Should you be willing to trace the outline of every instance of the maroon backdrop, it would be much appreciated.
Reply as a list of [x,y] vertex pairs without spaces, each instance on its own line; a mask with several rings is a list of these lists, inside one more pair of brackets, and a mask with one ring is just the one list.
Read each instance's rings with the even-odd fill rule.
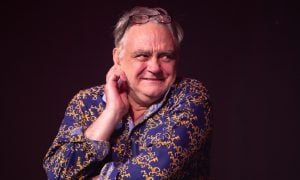
[[112,31],[114,24],[122,12],[136,5],[160,6],[169,10],[182,25],[185,31],[185,37],[182,49],[179,74],[200,79],[208,86],[214,106],[214,122],[215,128],[212,152],[212,176],[217,180],[262,179],[299,179],[299,115],[299,84],[300,74],[296,54],[300,47],[296,38],[299,32],[295,6],[285,1],[243,1],[233,0],[199,1],[197,5],[194,1],[140,1],[136,0],[118,1],[112,0],[107,3],[85,1],[37,2],[30,1],[11,2],[1,6],[3,17],[2,26],[7,32],[3,33],[4,39],[1,67],[2,113],[2,153],[4,160],[1,164],[5,179],[46,179],[42,166],[42,160],[56,134],[68,102],[79,90],[100,84],[104,82],[106,72],[112,64],[111,52],[113,47]]

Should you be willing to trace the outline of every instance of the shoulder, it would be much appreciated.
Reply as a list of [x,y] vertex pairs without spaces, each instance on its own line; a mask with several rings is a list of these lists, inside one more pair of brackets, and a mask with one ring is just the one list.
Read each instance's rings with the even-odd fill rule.
[[189,98],[196,97],[200,99],[198,100],[205,101],[209,99],[209,94],[207,89],[203,83],[199,80],[191,78],[177,78],[177,80],[175,82],[172,87],[173,95],[178,96],[182,98],[185,97],[185,98]]
[[[65,116],[68,117],[72,117],[72,119],[79,120],[80,120],[82,124],[86,119],[88,116],[90,120],[92,116],[98,115],[98,112],[100,112],[104,106],[104,101],[103,103],[102,97],[104,90],[104,85],[99,85],[101,86],[96,86],[89,88],[81,90],[75,95],[69,103],[69,104],[65,112]],[[85,113],[85,117],[80,117]],[[67,123],[67,118],[66,121]]]
[[103,96],[104,92],[104,85],[98,85],[100,86],[96,86],[81,90],[75,95],[72,101],[76,101],[81,100],[85,101],[88,100],[97,100]]
[[168,112],[170,112],[172,117],[172,121],[179,124],[185,123],[187,124],[192,123],[197,124],[197,126],[205,128],[208,132],[212,126],[211,120],[212,116],[212,105],[209,96],[208,91],[202,82],[196,79],[188,78],[178,78],[172,86],[168,95],[168,99],[166,105]]

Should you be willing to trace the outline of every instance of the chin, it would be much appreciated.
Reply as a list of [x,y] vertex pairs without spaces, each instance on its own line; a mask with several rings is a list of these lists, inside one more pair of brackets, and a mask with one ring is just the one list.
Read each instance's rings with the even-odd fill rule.
[[159,89],[160,90],[154,90],[148,91],[144,93],[147,97],[149,97],[153,99],[158,99],[162,97],[166,91],[167,90],[163,90]]

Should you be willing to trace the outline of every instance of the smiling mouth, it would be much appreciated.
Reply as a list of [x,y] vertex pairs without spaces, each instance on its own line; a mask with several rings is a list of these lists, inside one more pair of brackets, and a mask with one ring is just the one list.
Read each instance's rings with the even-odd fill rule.
[[161,78],[141,78],[142,80],[155,81],[163,81],[165,79]]

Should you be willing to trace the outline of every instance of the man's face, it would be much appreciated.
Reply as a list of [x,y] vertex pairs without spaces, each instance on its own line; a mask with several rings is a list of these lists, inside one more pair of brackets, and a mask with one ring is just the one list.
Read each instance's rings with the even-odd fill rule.
[[[161,98],[174,81],[176,77],[176,62],[177,56],[173,39],[171,33],[167,27],[158,23],[153,22],[149,22],[145,24],[132,26],[126,33],[122,41],[122,45],[121,55],[114,49],[114,55],[115,63],[118,64],[121,69],[125,74],[127,78],[129,87],[129,98],[139,104],[150,105],[155,101]],[[120,57],[120,59],[116,60],[115,56]]]

